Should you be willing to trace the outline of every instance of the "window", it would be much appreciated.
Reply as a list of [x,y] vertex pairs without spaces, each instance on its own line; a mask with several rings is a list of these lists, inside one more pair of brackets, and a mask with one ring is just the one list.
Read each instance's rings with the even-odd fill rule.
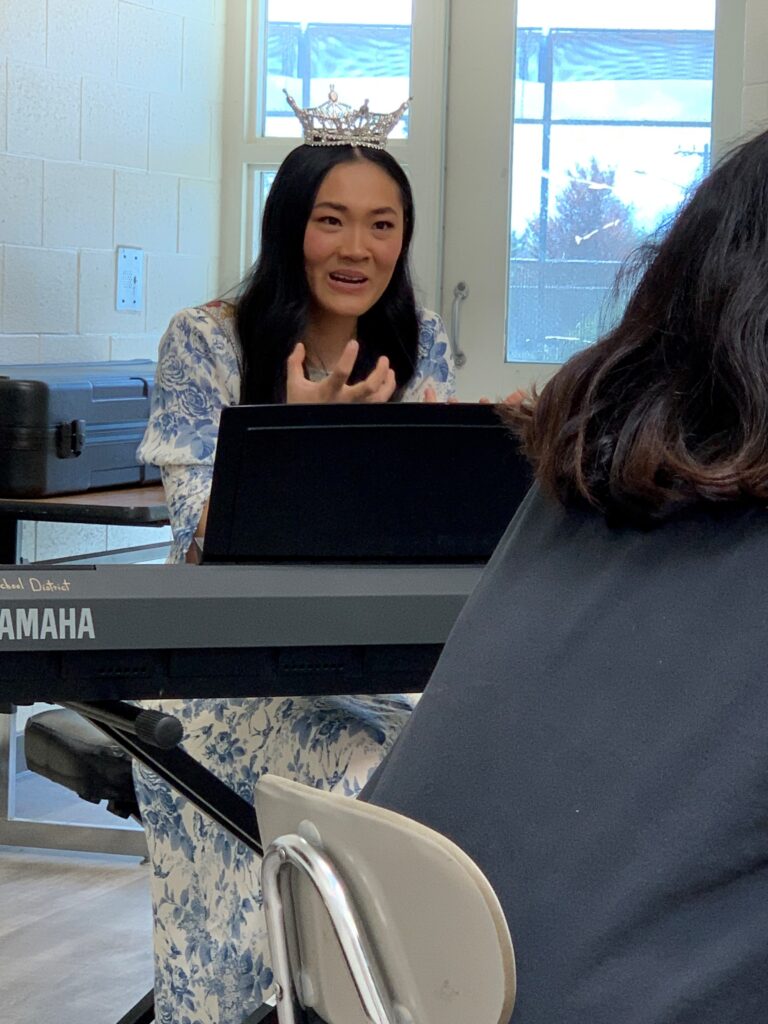
[[[673,214],[696,179],[742,132],[747,14],[757,9],[745,0],[644,0],[639,4],[620,4],[599,0],[452,0],[446,149],[445,220],[441,311],[447,322],[459,324],[459,346],[467,358],[457,377],[461,398],[505,396],[515,389],[543,383],[569,355],[592,342],[620,311],[610,297],[617,268],[630,249]],[[753,33],[761,31],[766,15],[750,13]]]
[[[342,102],[355,106],[375,97],[376,110],[396,109],[410,94],[412,0],[391,0],[387,3],[369,3],[365,5],[347,0],[325,0],[321,5],[313,0],[268,0],[266,20],[266,58],[262,63],[265,81],[262,133],[269,136],[300,137],[300,125],[286,104],[284,88],[304,107],[319,105],[327,100],[330,86],[334,85]],[[407,137],[408,117],[407,113],[391,137]]]
[[[241,0],[228,4],[228,59],[224,139],[224,223],[221,258],[223,288],[235,283],[255,257],[262,204],[276,168],[298,139],[299,126],[284,103],[283,88],[304,106],[323,102],[334,84],[343,101],[393,109],[409,94],[414,101],[390,149],[409,174],[416,196],[417,224],[413,256],[419,298],[451,324],[455,314],[467,360],[458,377],[461,397],[503,394],[552,374],[559,361],[591,342],[617,310],[608,302],[617,266],[628,250],[671,215],[716,154],[741,135],[747,0],[645,0],[639,5],[594,0],[371,0],[364,4],[336,0]],[[766,24],[761,4],[749,7],[755,39]]]
[[301,107],[325,103],[332,85],[342,102],[357,106],[368,100],[372,110],[395,110],[411,95],[417,98],[391,136],[389,149],[405,168],[414,190],[418,216],[414,247],[414,262],[422,301],[431,307],[436,303],[440,274],[439,243],[442,218],[442,160],[434,157],[442,151],[446,48],[441,44],[447,33],[445,3],[415,4],[410,0],[369,0],[364,4],[342,0],[249,0],[228,11],[228,64],[224,111],[224,226],[221,257],[223,288],[231,287],[240,279],[258,253],[262,207],[278,165],[301,138],[301,127],[288,105],[283,90],[287,90]]
[[517,28],[507,343],[508,361],[560,362],[594,340],[612,311],[609,299],[617,269],[633,249],[673,215],[690,188],[709,169],[711,149],[715,0],[671,1],[662,12],[650,5],[635,12],[631,29],[602,4],[581,2],[565,11],[559,0],[519,3]]

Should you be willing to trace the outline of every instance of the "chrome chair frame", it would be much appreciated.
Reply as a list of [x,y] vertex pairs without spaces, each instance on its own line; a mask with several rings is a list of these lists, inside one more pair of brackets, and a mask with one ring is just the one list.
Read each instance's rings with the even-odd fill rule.
[[299,835],[289,834],[277,838],[268,846],[262,861],[262,890],[277,1001],[276,1006],[279,1024],[300,1024],[293,979],[287,930],[285,926],[288,899],[283,885],[286,869],[293,869],[304,875],[316,889],[327,911],[361,1004],[371,1024],[400,1024],[401,1018],[394,1008],[385,986],[381,966],[377,963],[349,891],[330,860],[316,847]]

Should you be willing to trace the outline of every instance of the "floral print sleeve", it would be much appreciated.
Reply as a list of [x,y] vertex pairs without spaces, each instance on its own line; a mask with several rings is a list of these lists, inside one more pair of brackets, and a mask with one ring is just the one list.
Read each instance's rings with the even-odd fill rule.
[[448,337],[442,320],[438,314],[427,310],[421,310],[419,315],[420,325],[418,348],[418,360],[414,376],[404,390],[401,401],[416,402],[423,400],[425,388],[430,387],[434,390],[437,401],[445,401],[455,394],[455,370]]
[[183,310],[172,319],[160,343],[157,372],[149,422],[137,455],[142,461],[160,466],[174,537],[170,558],[174,562],[183,560],[209,494],[221,408],[238,403],[240,390],[239,347],[236,340],[231,306],[220,303]]

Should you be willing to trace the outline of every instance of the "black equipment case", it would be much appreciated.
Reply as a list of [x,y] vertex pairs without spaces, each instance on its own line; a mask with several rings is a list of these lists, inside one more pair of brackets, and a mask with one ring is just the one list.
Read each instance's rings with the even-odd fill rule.
[[153,483],[160,479],[158,468],[139,464],[135,452],[143,436],[148,418],[156,363],[144,360],[0,366],[0,496],[8,498],[33,498],[121,486]]

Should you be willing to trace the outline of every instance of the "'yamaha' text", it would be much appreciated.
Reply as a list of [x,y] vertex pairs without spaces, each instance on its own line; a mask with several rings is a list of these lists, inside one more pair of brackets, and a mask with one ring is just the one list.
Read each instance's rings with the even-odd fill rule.
[[95,639],[95,634],[92,613],[89,607],[80,608],[68,607],[0,607],[0,640],[72,640]]

